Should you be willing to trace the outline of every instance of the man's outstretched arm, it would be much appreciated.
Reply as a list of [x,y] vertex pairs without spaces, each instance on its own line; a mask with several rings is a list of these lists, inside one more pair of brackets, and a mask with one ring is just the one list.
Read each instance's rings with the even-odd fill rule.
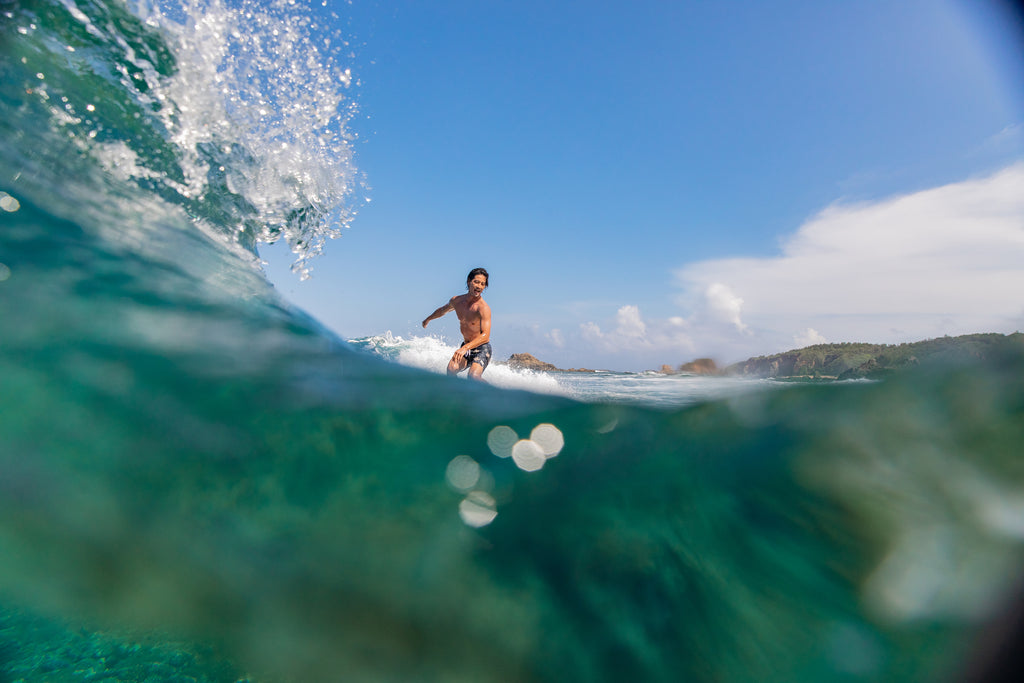
[[422,327],[426,328],[429,321],[439,318],[455,309],[451,300],[443,306],[436,309],[435,311],[422,321]]

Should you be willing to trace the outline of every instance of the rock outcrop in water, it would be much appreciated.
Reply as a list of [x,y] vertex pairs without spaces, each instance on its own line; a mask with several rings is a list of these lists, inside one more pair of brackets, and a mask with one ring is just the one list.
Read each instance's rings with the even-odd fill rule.
[[677,372],[681,374],[711,375],[715,375],[719,374],[719,369],[713,359],[707,358],[700,358],[680,365]]
[[528,353],[511,354],[507,362],[508,366],[513,369],[526,369],[536,371],[554,371],[558,369],[552,364],[541,361]]
[[670,365],[664,364],[659,371],[663,374],[683,374],[706,375],[715,375],[720,374],[719,368],[713,359],[707,358],[699,358],[674,368]]
[[583,368],[577,368],[561,369],[552,364],[540,360],[528,353],[511,354],[513,355],[504,363],[513,369],[525,369],[535,371],[581,372],[595,372],[594,370]]

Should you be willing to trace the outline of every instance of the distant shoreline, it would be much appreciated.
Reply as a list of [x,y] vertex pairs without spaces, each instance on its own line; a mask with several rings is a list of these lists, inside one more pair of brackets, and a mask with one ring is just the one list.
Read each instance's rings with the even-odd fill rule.
[[[676,366],[664,365],[654,372],[669,375],[687,375],[820,380],[875,379],[927,361],[949,361],[958,362],[988,359],[1012,348],[1019,352],[1024,348],[1024,333],[1016,332],[1011,334],[983,333],[930,339],[917,342],[894,344],[844,343],[815,345],[765,356],[753,357],[720,369],[712,358],[701,358]],[[583,368],[563,369],[538,359],[529,353],[517,353],[502,363],[512,368],[538,371],[592,373],[598,370]]]

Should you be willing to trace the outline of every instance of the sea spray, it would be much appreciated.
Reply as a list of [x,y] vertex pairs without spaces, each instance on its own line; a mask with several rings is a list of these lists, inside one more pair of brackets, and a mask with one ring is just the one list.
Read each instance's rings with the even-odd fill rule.
[[354,195],[359,182],[353,162],[351,144],[356,136],[348,127],[357,103],[347,92],[353,83],[351,60],[355,57],[346,38],[330,25],[330,17],[311,17],[295,1],[225,3],[218,0],[189,0],[181,5],[186,20],[177,24],[166,12],[150,7],[143,17],[171,36],[179,68],[159,96],[178,105],[163,120],[176,147],[190,152],[185,166],[189,193],[201,193],[208,182],[222,183],[227,192],[240,197],[253,208],[245,224],[256,227],[255,240],[271,242],[281,234],[299,257],[293,269],[307,275],[310,259],[321,252],[325,239],[338,237],[355,215]]
[[[365,188],[354,165],[350,120],[356,109],[351,68],[352,50],[328,16],[315,18],[296,2],[224,2],[212,0],[133,4],[137,18],[120,3],[91,0],[35,1],[6,12],[4,82],[23,108],[16,127],[6,120],[7,139],[29,143],[9,146],[5,159],[19,175],[20,191],[41,200],[50,181],[70,184],[63,194],[50,198],[54,210],[81,220],[92,214],[100,227],[113,195],[130,194],[129,207],[157,198],[181,209],[208,235],[254,252],[257,243],[285,239],[297,257],[294,269],[304,275],[327,239],[338,237],[353,219]],[[89,171],[89,163],[103,169],[106,183],[97,186],[100,176]],[[144,206],[141,221],[155,210]]]

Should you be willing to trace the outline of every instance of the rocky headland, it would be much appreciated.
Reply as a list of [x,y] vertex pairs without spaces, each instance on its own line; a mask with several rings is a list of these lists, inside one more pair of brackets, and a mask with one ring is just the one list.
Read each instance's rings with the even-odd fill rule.
[[753,358],[726,367],[723,372],[727,375],[752,377],[830,379],[876,379],[908,367],[927,362],[961,362],[991,359],[1013,348],[1019,353],[1024,344],[1024,333],[1009,334],[974,334],[955,337],[944,337],[917,342],[891,345],[858,343],[822,344],[772,355]]

